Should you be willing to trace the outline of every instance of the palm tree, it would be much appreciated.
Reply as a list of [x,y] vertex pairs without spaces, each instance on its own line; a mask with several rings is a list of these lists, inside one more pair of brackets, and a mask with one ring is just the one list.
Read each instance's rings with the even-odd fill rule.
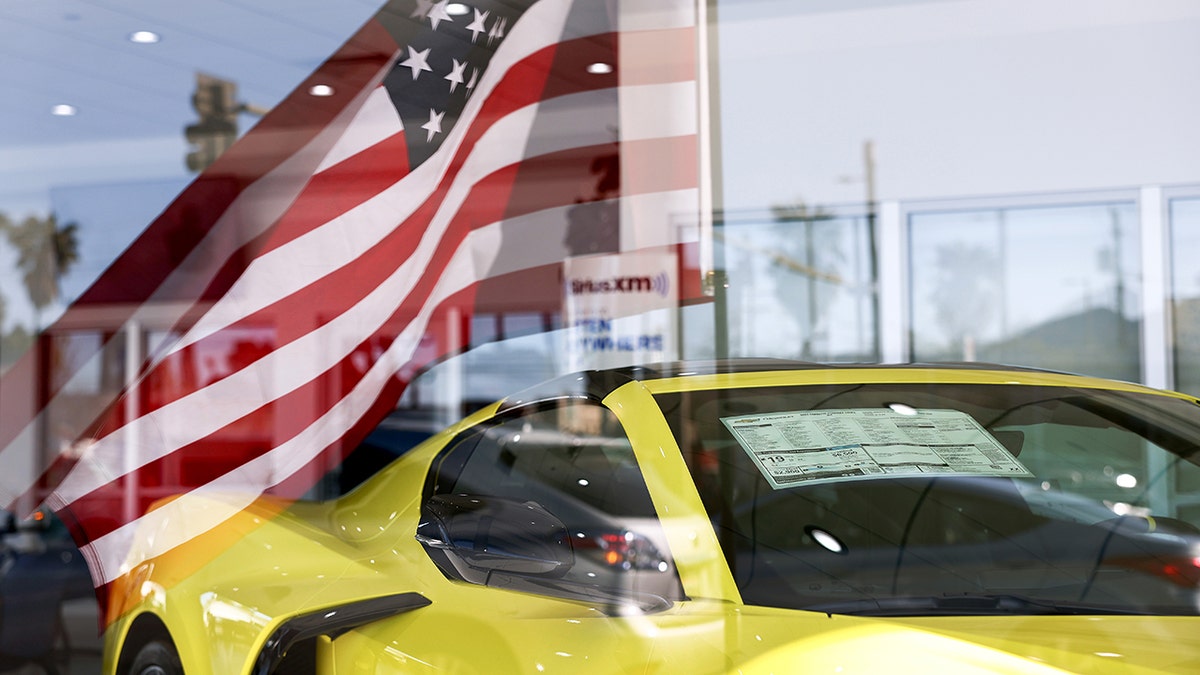
[[79,258],[78,247],[77,224],[71,223],[59,226],[55,214],[43,219],[31,216],[17,225],[8,224],[4,229],[9,240],[18,252],[17,266],[20,271],[31,303],[35,309],[35,329],[40,328],[40,312],[57,300],[60,294],[60,280]]

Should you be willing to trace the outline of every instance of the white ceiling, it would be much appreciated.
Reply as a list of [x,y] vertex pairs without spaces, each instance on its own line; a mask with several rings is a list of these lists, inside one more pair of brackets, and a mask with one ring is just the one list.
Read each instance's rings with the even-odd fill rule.
[[[0,149],[182,135],[182,128],[193,120],[190,98],[197,70],[238,82],[242,101],[269,106],[282,97],[362,24],[381,3],[377,0],[211,0],[180,2],[155,0],[0,0]],[[162,36],[157,44],[137,44],[128,39],[133,31],[150,30]],[[77,114],[68,118],[51,115],[52,106],[60,104],[75,106]]]
[[[66,300],[84,289],[192,178],[184,162],[189,149],[183,129],[198,119],[190,103],[198,71],[237,82],[240,101],[269,109],[286,95],[358,29],[384,3],[377,0],[0,0],[0,214],[14,220],[54,213],[64,222],[79,222],[81,259],[61,282]],[[33,313],[21,291],[12,247],[0,236],[0,294],[7,305],[2,330],[14,323],[30,323]],[[161,37],[156,44],[139,44],[129,40],[134,31],[152,31]],[[75,116],[53,116],[54,105],[74,106]],[[243,115],[239,121],[243,133],[255,123],[253,116]],[[53,319],[54,309],[43,313],[43,320]]]

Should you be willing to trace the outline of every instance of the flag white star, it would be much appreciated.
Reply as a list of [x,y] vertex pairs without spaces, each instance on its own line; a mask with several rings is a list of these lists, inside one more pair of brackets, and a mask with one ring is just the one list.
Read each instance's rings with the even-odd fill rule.
[[433,6],[433,0],[417,0],[417,6],[410,15],[410,18],[415,18],[419,19],[426,18],[429,14]]
[[450,91],[453,93],[458,85],[464,83],[464,73],[467,63],[465,62],[460,62],[456,59],[452,59],[454,64],[450,73],[443,78],[450,82]]
[[487,33],[486,20],[490,13],[489,11],[482,11],[475,9],[474,12],[475,19],[467,26],[467,30],[472,33],[472,43],[475,43],[480,33]]
[[493,25],[489,33],[489,45],[496,39],[504,37],[506,26],[506,20],[504,17],[500,17]]
[[475,68],[472,68],[471,75],[468,82],[466,84],[467,96],[469,97],[476,85],[479,71]]
[[440,112],[430,109],[430,117],[429,121],[422,125],[421,128],[427,130],[427,142],[431,142],[435,135],[442,132],[441,126],[441,122],[445,112]]
[[447,10],[448,0],[439,0],[431,9],[428,15],[432,25],[432,28],[436,31],[441,21],[448,21],[452,23],[454,20]]
[[424,71],[433,72],[426,60],[430,52],[430,48],[420,51],[418,51],[409,45],[409,57],[404,61],[400,65],[411,69],[414,82],[418,77],[420,72]]

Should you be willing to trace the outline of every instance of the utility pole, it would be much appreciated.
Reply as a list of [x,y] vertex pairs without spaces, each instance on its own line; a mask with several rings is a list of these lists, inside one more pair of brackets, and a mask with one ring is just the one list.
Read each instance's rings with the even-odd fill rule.
[[876,194],[875,173],[875,149],[873,140],[867,139],[863,145],[866,219],[869,251],[869,268],[873,277],[871,299],[872,322],[874,326],[875,352],[877,358],[882,358],[883,354],[882,326],[880,324],[880,294],[877,231],[877,213],[878,207]]

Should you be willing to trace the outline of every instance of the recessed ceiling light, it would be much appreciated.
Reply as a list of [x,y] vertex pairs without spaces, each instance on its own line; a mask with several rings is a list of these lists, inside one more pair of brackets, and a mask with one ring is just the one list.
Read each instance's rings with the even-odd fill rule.
[[67,104],[57,104],[52,107],[51,114],[58,116],[73,116],[77,114],[77,107]]
[[318,84],[313,86],[309,89],[309,93],[314,96],[321,97],[326,97],[334,95],[334,90],[331,86],[323,84]]
[[597,62],[587,66],[587,72],[593,74],[608,74],[613,72],[613,67],[609,63]]
[[454,2],[456,3],[449,3],[446,7],[446,11],[449,15],[456,16],[460,16],[468,14],[470,12],[470,8],[466,4]]
[[153,44],[160,41],[160,35],[154,32],[145,30],[139,30],[130,34],[129,39],[132,42],[142,44]]

